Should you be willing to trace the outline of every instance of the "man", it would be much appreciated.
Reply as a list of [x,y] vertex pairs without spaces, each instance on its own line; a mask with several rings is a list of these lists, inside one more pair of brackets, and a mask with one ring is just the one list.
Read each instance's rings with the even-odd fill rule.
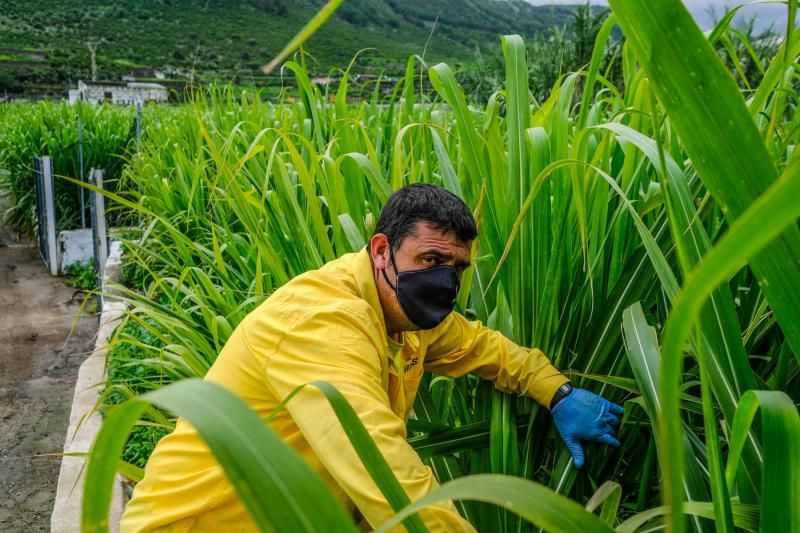
[[[477,322],[470,322],[453,310],[462,272],[470,266],[470,247],[477,234],[475,222],[467,206],[454,195],[434,185],[414,184],[395,192],[388,200],[367,249],[343,257],[293,279],[247,316],[233,333],[206,377],[238,394],[265,420],[295,387],[320,379],[333,384],[350,402],[413,502],[438,485],[431,471],[407,443],[405,425],[424,370],[456,377],[474,372],[506,392],[529,395],[552,411],[555,423],[579,468],[583,466],[582,439],[620,445],[613,436],[623,409],[588,391],[573,388],[538,349],[523,348]],[[215,459],[193,428],[180,419],[175,430],[158,444],[123,516],[122,531],[166,530],[171,531],[256,530],[254,525]],[[307,386],[271,420],[271,427],[306,460],[365,527],[375,528],[394,514],[364,468],[322,393]],[[472,531],[450,502],[423,510],[420,514],[430,531]]]

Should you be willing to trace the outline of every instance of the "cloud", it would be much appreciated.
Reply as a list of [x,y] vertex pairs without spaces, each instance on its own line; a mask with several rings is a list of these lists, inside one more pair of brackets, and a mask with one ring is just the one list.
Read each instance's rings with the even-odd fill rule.
[[[743,8],[736,14],[735,22],[741,22],[750,18],[755,18],[757,29],[762,30],[770,27],[779,32],[786,26],[788,18],[788,10],[785,5],[775,4],[763,4],[761,5],[750,5]],[[684,3],[695,18],[699,26],[705,30],[710,29],[713,25],[726,11],[726,6],[729,8],[745,2],[732,2],[728,0],[684,0]],[[579,0],[525,0],[534,5],[581,4],[586,2]],[[591,5],[608,5],[607,0],[590,0]]]

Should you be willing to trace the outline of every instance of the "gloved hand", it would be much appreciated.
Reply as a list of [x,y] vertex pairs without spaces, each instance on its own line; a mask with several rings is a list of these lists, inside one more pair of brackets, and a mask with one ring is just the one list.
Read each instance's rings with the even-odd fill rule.
[[621,443],[615,438],[616,430],[621,422],[619,418],[624,412],[622,407],[584,389],[574,388],[571,393],[552,408],[551,413],[556,427],[573,458],[574,466],[578,469],[583,468],[585,460],[584,453],[581,441],[598,442],[617,447]]

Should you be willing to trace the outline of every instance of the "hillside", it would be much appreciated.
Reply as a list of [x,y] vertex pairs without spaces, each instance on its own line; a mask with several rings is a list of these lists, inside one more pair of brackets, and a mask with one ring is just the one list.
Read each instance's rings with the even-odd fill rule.
[[[153,68],[173,78],[195,77],[203,80],[220,79],[245,84],[259,79],[261,66],[276,53],[324,2],[320,0],[291,1],[287,0],[2,0],[0,18],[0,91],[58,93],[82,79],[90,79],[90,53],[86,42],[96,43],[97,79],[118,79],[133,72],[145,77]],[[476,49],[497,51],[499,34],[518,33],[528,38],[553,26],[564,26],[574,9],[567,6],[534,7],[520,0],[347,0],[336,14],[312,39],[306,47],[314,60],[308,67],[321,74],[334,66],[346,66],[356,52],[369,47],[377,50],[366,53],[365,62],[396,72],[409,55],[425,53],[427,61],[472,62]]]

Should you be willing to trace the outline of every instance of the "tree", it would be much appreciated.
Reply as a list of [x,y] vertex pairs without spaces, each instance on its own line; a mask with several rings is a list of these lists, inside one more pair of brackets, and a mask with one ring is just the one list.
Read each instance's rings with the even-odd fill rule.
[[0,91],[7,91],[12,92],[17,89],[17,81],[14,75],[7,71],[0,71]]

